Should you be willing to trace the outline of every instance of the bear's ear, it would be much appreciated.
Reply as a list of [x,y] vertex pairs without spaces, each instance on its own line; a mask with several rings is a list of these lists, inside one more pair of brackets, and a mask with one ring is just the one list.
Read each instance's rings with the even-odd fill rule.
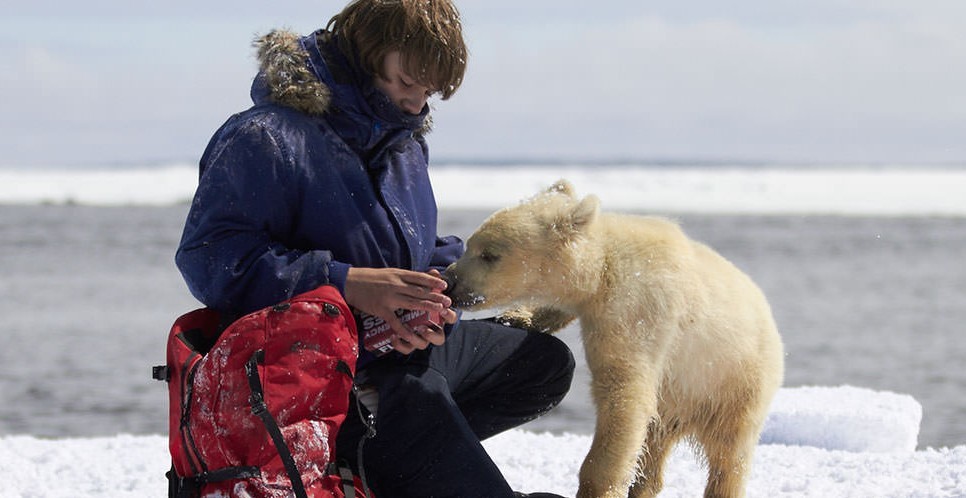
[[575,197],[575,192],[572,184],[568,180],[564,179],[560,179],[544,191],[549,194],[557,193],[561,193],[573,198]]
[[571,213],[571,225],[577,231],[582,231],[591,223],[596,219],[599,213],[599,200],[597,196],[593,195],[588,195],[577,204],[573,209]]
[[560,205],[558,210],[547,220],[547,226],[552,233],[565,239],[569,239],[583,232],[597,217],[599,213],[599,201],[597,197],[593,195],[589,195],[579,202]]

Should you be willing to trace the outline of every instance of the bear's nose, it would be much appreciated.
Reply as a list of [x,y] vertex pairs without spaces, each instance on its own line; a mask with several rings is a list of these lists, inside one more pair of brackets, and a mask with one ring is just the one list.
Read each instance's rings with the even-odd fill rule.
[[446,282],[446,287],[443,293],[446,296],[452,298],[454,292],[457,285],[457,279],[455,273],[451,272],[452,264],[446,271],[441,274],[441,278]]

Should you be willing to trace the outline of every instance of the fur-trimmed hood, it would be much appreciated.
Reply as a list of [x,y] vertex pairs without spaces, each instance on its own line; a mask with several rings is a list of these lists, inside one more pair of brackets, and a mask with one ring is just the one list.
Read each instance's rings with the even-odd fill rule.
[[332,98],[330,88],[310,70],[308,53],[301,44],[301,37],[292,32],[283,30],[274,30],[256,39],[253,44],[257,51],[257,59],[259,63],[259,77],[264,77],[264,84],[272,101],[278,104],[293,108],[311,115],[322,115],[329,110]]
[[326,32],[321,30],[304,37],[287,30],[274,30],[254,40],[259,68],[259,73],[253,86],[252,97],[256,103],[265,100],[314,116],[324,116],[336,107],[346,113],[364,116],[393,125],[411,129],[425,135],[432,125],[427,107],[420,115],[408,115],[400,110],[372,84],[371,77],[361,74],[344,58]]

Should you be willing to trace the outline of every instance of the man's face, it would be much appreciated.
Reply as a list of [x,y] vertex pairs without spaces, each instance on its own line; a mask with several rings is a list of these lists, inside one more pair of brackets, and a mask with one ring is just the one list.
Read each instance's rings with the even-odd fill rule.
[[388,96],[391,101],[404,112],[415,116],[420,113],[434,90],[417,82],[415,78],[403,71],[401,54],[397,50],[386,54],[383,63],[383,72],[386,76],[386,80],[377,75],[374,80],[375,86]]

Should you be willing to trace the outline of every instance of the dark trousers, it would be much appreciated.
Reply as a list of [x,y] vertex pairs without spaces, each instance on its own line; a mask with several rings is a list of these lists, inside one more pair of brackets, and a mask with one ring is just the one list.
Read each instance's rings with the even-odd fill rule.
[[[513,497],[513,493],[499,470],[480,444],[481,440],[534,419],[556,406],[570,389],[575,363],[569,348],[560,340],[547,334],[531,333],[500,325],[490,320],[467,320],[460,323],[443,346],[415,353],[403,359],[396,357],[377,360],[360,371],[360,382],[378,388],[379,400],[376,417],[376,436],[365,441],[363,450],[366,478],[374,494],[380,498],[430,497],[487,498]],[[356,467],[358,443],[365,431],[365,426],[353,407],[341,429],[337,443],[338,457]]]

